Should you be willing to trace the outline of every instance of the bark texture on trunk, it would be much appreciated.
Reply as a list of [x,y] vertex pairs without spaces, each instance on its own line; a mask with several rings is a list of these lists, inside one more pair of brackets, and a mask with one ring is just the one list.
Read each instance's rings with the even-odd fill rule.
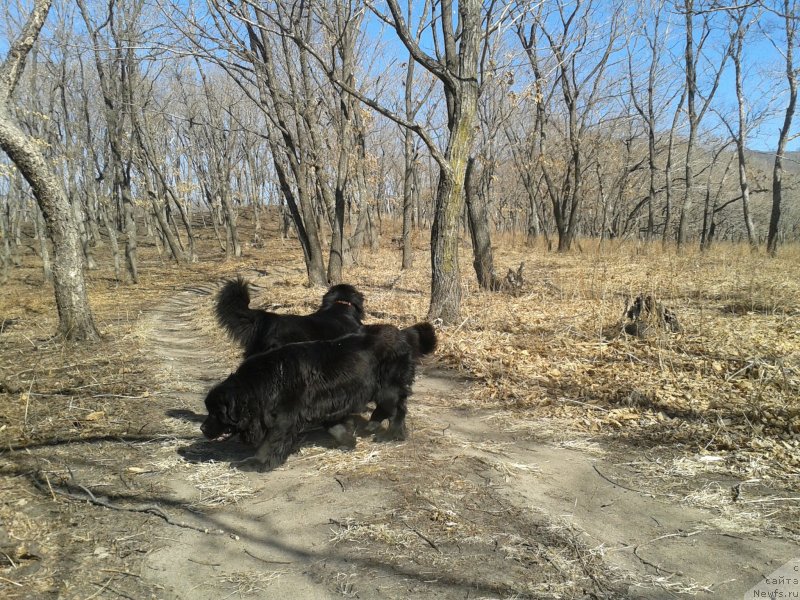
[[84,274],[84,259],[79,232],[74,219],[74,215],[61,183],[34,142],[15,122],[9,106],[12,94],[24,67],[25,58],[36,40],[47,17],[51,4],[50,0],[37,0],[20,36],[12,43],[7,58],[0,67],[0,147],[6,153],[28,182],[39,205],[44,219],[48,237],[52,241],[54,254],[52,267],[56,301],[59,318],[58,334],[69,340],[79,341],[97,339],[98,334],[88,302]]

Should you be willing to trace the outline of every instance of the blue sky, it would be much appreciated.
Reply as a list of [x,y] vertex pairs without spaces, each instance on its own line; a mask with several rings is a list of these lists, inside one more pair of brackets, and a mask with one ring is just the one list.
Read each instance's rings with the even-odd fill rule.
[[[751,133],[748,145],[755,150],[774,151],[786,104],[785,66],[779,53],[767,39],[766,32],[776,36],[778,43],[782,43],[780,30],[775,28],[775,17],[766,14],[752,30],[745,51],[746,73],[744,83],[748,100],[756,111],[765,111],[765,116],[757,129]],[[383,57],[376,63],[379,68],[389,62],[399,65],[407,60],[407,54],[392,30],[385,26],[379,28],[374,17],[365,20],[369,35],[377,35],[380,31],[383,42]],[[733,68],[729,61],[714,104],[720,112],[734,116],[736,108],[733,80]],[[682,17],[671,8],[669,17],[672,22],[669,44],[677,60],[682,59]],[[8,35],[14,31],[16,24],[3,18],[4,22],[0,27],[0,55],[5,57],[8,49]],[[720,28],[709,41],[709,46],[720,47],[725,41],[725,33],[720,29],[724,25],[725,15],[721,13],[714,16]],[[598,15],[602,16],[613,4],[607,0],[601,0],[596,3]],[[675,73],[674,86],[682,85],[683,71],[673,66]],[[519,63],[518,81],[524,81],[526,68],[524,61]],[[789,150],[800,150],[800,138],[789,143]],[[713,126],[717,120],[714,114],[709,114],[705,126]],[[794,120],[793,133],[800,132],[800,114]],[[413,0],[416,16],[421,11],[422,3],[417,0]],[[427,49],[431,51],[431,39],[429,34],[422,40]],[[701,76],[700,91],[707,89],[707,81],[703,81]],[[51,10],[48,26],[54,21],[55,10]],[[5,10],[15,11],[17,7],[8,5]],[[404,12],[407,4],[401,2]],[[800,47],[796,53],[800,55]],[[647,56],[639,56],[644,60]],[[796,60],[800,63],[800,56]]]

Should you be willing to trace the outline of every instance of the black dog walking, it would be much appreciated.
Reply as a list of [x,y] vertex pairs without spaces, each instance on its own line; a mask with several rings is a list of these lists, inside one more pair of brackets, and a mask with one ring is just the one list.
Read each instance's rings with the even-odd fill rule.
[[288,343],[330,339],[361,330],[364,313],[364,296],[354,287],[345,283],[333,286],[323,296],[320,308],[310,315],[287,315],[250,308],[249,284],[240,277],[235,280],[228,281],[219,292],[215,309],[218,322],[228,332],[232,339],[241,345],[245,350],[244,354],[246,358],[262,352],[276,349]]

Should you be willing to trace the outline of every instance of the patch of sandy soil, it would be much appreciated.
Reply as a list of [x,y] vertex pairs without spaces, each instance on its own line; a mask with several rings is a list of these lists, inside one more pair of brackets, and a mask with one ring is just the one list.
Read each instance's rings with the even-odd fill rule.
[[533,417],[453,408],[467,393],[470,383],[436,367],[435,358],[423,364],[410,405],[408,441],[382,444],[363,436],[354,451],[337,450],[324,432],[309,432],[299,448],[280,469],[264,474],[238,472],[228,464],[252,451],[236,443],[212,444],[201,439],[198,426],[203,417],[202,399],[209,386],[236,366],[232,352],[220,351],[212,333],[196,325],[197,314],[211,303],[214,285],[181,291],[146,317],[142,327],[152,353],[164,366],[164,391],[157,401],[164,411],[164,428],[172,434],[150,448],[149,467],[140,462],[139,483],[158,491],[159,503],[193,530],[148,518],[152,548],[136,570],[137,588],[160,598],[212,599],[232,597],[319,598],[669,598],[684,594],[723,599],[738,598],[770,572],[800,554],[796,541],[724,518],[718,510],[693,506],[642,478],[636,464],[643,458],[630,449],[610,448],[589,442],[559,444],[536,435]]

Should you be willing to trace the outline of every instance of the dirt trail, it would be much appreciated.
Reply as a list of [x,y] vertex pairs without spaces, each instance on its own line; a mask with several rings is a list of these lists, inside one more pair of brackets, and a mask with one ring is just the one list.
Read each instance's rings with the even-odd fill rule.
[[[409,406],[410,439],[403,443],[380,444],[362,437],[352,453],[334,449],[325,434],[312,432],[282,468],[267,474],[238,473],[227,465],[251,451],[236,444],[213,445],[202,440],[198,429],[204,392],[235,366],[195,324],[198,308],[211,303],[216,286],[203,286],[179,292],[147,317],[147,346],[162,362],[171,388],[160,398],[168,408],[166,418],[176,432],[196,432],[198,441],[165,449],[172,457],[171,470],[155,479],[175,504],[195,511],[186,520],[200,527],[225,533],[207,533],[165,526],[159,549],[150,554],[140,575],[163,598],[277,597],[291,599],[356,598],[670,598],[679,593],[699,592],[702,598],[737,599],[769,573],[800,553],[795,543],[727,527],[713,512],[681,505],[678,501],[614,482],[631,480],[632,470],[623,464],[638,460],[598,449],[580,450],[539,442],[509,426],[509,415],[485,411],[470,412],[453,408],[450,400],[464,394],[470,384],[435,368],[435,360],[424,365]],[[216,506],[203,503],[216,494]]]

